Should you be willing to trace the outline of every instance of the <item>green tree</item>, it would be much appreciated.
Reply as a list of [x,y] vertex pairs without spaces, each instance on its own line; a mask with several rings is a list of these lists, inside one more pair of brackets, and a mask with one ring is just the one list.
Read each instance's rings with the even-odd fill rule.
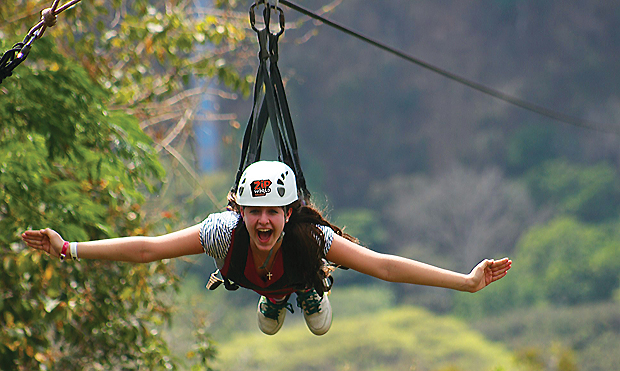
[[48,42],[41,40],[41,49],[45,58],[32,58],[42,67],[36,70],[21,68],[3,87],[0,103],[0,234],[3,270],[0,276],[3,292],[0,298],[3,325],[0,331],[0,368],[5,369],[84,369],[102,367],[163,368],[171,362],[166,359],[166,345],[149,327],[166,319],[170,311],[157,294],[176,282],[166,263],[139,266],[101,262],[63,263],[22,247],[18,242],[20,233],[28,227],[38,228],[49,227],[56,229],[68,240],[81,240],[147,232],[140,218],[141,188],[152,189],[164,173],[152,148],[152,141],[140,129],[135,119],[123,113],[106,110],[106,91],[91,81],[84,70],[57,54]]
[[554,139],[558,136],[553,127],[540,125],[526,125],[517,131],[508,142],[506,148],[506,166],[509,172],[515,174],[521,174],[545,161],[553,158],[557,156],[557,151]]
[[616,170],[611,166],[605,163],[601,163],[593,166],[587,166],[570,163],[564,160],[555,160],[545,162],[540,166],[530,171],[526,178],[530,192],[537,204],[551,206],[560,212],[574,215],[587,222],[598,222],[617,217],[620,209],[620,179]]
[[566,305],[587,304],[611,300],[620,286],[620,235],[618,231],[618,222],[603,224],[586,224],[571,217],[562,216],[554,219],[546,224],[533,227],[522,236],[517,245],[514,257],[514,267],[506,278],[499,282],[495,288],[486,292],[481,292],[477,298],[466,295],[456,295],[456,311],[470,316],[477,316],[503,312],[525,306],[549,303],[555,305]]
[[[168,347],[154,328],[169,319],[171,308],[161,294],[176,286],[176,278],[167,262],[139,265],[98,262],[60,262],[23,248],[19,241],[19,233],[28,228],[52,227],[69,240],[78,240],[151,233],[157,226],[147,222],[143,206],[145,192],[156,191],[165,174],[159,160],[160,152],[173,154],[179,163],[183,162],[182,143],[186,142],[198,96],[207,89],[191,84],[194,77],[214,78],[234,89],[247,90],[248,82],[237,73],[233,52],[237,43],[245,40],[245,34],[234,14],[226,10],[227,2],[218,2],[224,8],[204,10],[182,1],[137,0],[128,2],[95,0],[81,3],[61,15],[57,26],[47,31],[42,39],[36,41],[27,60],[0,87],[0,259],[2,263],[0,282],[5,289],[0,294],[0,369],[166,369],[178,366],[180,360],[169,357]],[[0,46],[4,51],[13,43],[22,39],[30,26],[36,23],[40,4],[32,0],[0,3]],[[213,355],[213,349],[199,346],[200,359],[195,369],[208,368],[208,361]],[[197,334],[201,345],[207,341],[203,335]]]
[[572,218],[562,217],[553,220],[546,225],[533,228],[520,240],[516,258],[524,268],[519,273],[519,280],[523,289],[546,301],[557,304],[570,304],[585,303],[610,299],[619,282],[618,271],[620,271],[620,240],[616,230],[617,222],[612,226],[583,224]]

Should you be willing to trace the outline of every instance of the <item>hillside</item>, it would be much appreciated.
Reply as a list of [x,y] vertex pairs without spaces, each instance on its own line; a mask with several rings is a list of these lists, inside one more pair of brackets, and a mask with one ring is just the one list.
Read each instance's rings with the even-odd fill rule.
[[434,315],[424,309],[413,307],[399,307],[371,313],[361,312],[353,317],[343,317],[336,314],[332,329],[323,337],[316,337],[309,333],[304,324],[299,322],[285,328],[276,336],[268,337],[258,332],[240,335],[220,345],[217,365],[223,370],[276,370],[280,371],[299,370],[335,370],[481,370],[513,370],[511,354],[503,345],[491,342],[459,320]]
[[[620,314],[618,301],[567,307],[541,306],[534,308],[511,309],[474,319],[470,316],[438,315],[418,306],[398,305],[393,292],[386,283],[334,288],[330,297],[334,314],[333,326],[325,336],[317,337],[309,332],[297,307],[294,314],[288,313],[284,326],[277,335],[270,337],[261,333],[256,324],[256,295],[245,291],[230,292],[220,289],[210,292],[205,289],[200,278],[187,275],[179,295],[175,297],[176,307],[170,326],[160,328],[176,356],[182,359],[193,351],[195,331],[203,331],[209,336],[216,355],[214,366],[219,370],[399,370],[424,370],[435,371],[498,370],[603,371],[614,369],[620,360],[620,355],[615,351],[620,345]],[[493,297],[463,293],[458,295],[483,304]]]
[[178,308],[172,320],[173,327],[161,329],[180,358],[191,349],[191,334],[200,322],[206,331],[212,335],[216,345],[216,369],[223,370],[407,370],[413,369],[420,370],[516,370],[514,358],[507,347],[498,342],[491,341],[465,321],[449,316],[439,316],[419,307],[409,306],[394,306],[394,296],[381,285],[335,289],[330,296],[334,313],[334,322],[328,334],[320,337],[312,335],[306,327],[301,314],[296,307],[294,314],[287,313],[285,325],[277,335],[270,337],[260,333],[256,325],[256,295],[242,295],[244,300],[240,301],[237,293],[228,293],[221,289],[214,292],[198,291],[199,280],[191,279],[186,282],[177,304]]

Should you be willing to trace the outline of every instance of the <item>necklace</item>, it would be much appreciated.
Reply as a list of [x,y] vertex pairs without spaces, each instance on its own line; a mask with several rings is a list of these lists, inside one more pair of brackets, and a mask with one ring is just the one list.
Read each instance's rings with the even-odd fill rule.
[[[272,255],[274,248],[270,249],[269,253],[263,264],[258,268],[261,269],[265,269],[267,270],[267,274],[268,280],[271,280],[272,276],[273,276],[270,270],[271,269],[266,269]],[[284,235],[284,231],[282,231],[282,233],[278,239],[278,240],[276,243],[281,241]]]
[[[263,265],[260,266],[259,269],[266,269],[270,259],[273,252],[273,247],[269,252],[269,253],[266,259],[263,264]],[[272,275],[270,271],[271,270],[267,270],[267,276],[270,281],[272,276]]]

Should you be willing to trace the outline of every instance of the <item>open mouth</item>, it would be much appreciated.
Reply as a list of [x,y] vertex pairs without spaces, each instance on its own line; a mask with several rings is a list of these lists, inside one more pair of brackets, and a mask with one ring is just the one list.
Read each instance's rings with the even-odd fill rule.
[[258,232],[258,238],[260,242],[265,243],[269,242],[270,239],[273,232],[271,229],[260,229],[256,232]]

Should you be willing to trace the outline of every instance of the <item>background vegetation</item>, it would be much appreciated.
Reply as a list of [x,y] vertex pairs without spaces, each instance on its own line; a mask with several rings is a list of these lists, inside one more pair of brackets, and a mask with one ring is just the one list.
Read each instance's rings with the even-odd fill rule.
[[[175,359],[157,328],[171,317],[171,307],[164,294],[176,288],[176,277],[168,262],[145,265],[116,264],[103,262],[64,264],[23,248],[19,236],[27,228],[54,228],[68,240],[83,240],[161,232],[172,225],[176,211],[164,208],[148,209],[144,203],[149,194],[161,194],[162,185],[170,182],[160,161],[166,161],[161,150],[180,159],[183,145],[170,146],[171,139],[183,139],[179,117],[191,118],[193,105],[188,85],[193,76],[217,76],[220,82],[242,91],[249,85],[225,61],[227,52],[204,52],[190,60],[193,50],[207,44],[232,50],[244,37],[244,32],[225,16],[195,17],[196,8],[184,2],[93,1],[66,11],[56,27],[35,43],[30,56],[0,88],[0,247],[2,263],[0,305],[2,325],[0,332],[0,366],[3,370],[66,369],[171,369],[183,364],[183,360]],[[0,46],[4,49],[21,40],[30,26],[36,23],[39,10],[52,4],[26,0],[0,4],[2,23]],[[196,368],[207,367],[211,351],[197,333],[197,357],[193,357]]]
[[[296,310],[277,336],[266,338],[255,327],[256,296],[246,292],[206,292],[203,286],[214,265],[205,257],[141,266],[83,261],[64,265],[21,247],[19,233],[29,227],[53,227],[72,240],[136,234],[154,234],[195,223],[222,207],[238,159],[239,141],[251,104],[246,100],[257,55],[243,2],[217,2],[205,8],[181,1],[92,1],[65,12],[33,49],[27,61],[0,85],[0,282],[0,369],[209,369],[267,368],[357,370],[409,369],[430,370],[609,370],[619,364],[620,328],[620,151],[616,28],[620,19],[620,7],[610,2],[502,1],[487,3],[444,1],[339,2],[303,1],[302,6],[329,12],[327,16],[445,69],[547,107],[596,122],[598,131],[559,123],[486,97],[286,10],[287,30],[280,47],[280,58],[311,192],[330,218],[374,250],[402,255],[466,273],[482,258],[510,256],[515,264],[507,278],[475,295],[422,287],[381,283],[350,271],[338,271],[332,299],[335,315],[334,326],[324,338],[311,336]],[[0,4],[0,45],[3,50],[20,40],[48,2],[25,0]],[[204,174],[199,171],[194,133],[203,121],[215,123],[217,171]]]

